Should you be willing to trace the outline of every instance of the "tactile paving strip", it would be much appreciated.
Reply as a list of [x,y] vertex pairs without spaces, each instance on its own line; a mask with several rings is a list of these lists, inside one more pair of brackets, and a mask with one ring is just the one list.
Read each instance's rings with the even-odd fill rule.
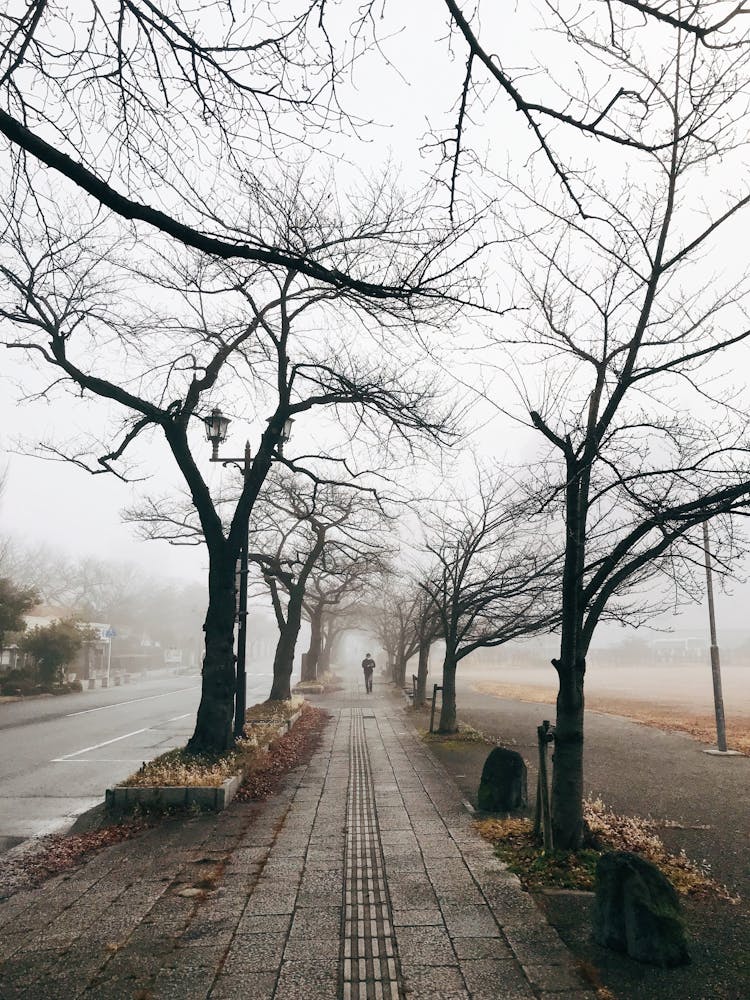
[[345,1000],[401,1000],[405,995],[401,987],[390,906],[386,887],[384,863],[379,836],[370,763],[366,744],[362,710],[353,709],[351,723],[349,788],[348,792],[343,943],[344,952],[342,966],[343,974],[342,995]]

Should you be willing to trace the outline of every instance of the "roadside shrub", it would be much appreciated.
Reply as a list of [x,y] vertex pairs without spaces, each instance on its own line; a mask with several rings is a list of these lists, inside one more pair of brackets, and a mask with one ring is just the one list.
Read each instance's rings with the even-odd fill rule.
[[0,692],[5,696],[27,696],[35,693],[38,686],[37,680],[28,671],[19,669],[13,669],[3,676],[0,682]]
[[56,685],[48,681],[40,683],[35,671],[28,669],[13,669],[0,678],[0,695],[7,696],[21,696],[25,697],[42,694],[61,695],[73,692],[79,692],[83,690],[81,682],[77,680],[68,683]]

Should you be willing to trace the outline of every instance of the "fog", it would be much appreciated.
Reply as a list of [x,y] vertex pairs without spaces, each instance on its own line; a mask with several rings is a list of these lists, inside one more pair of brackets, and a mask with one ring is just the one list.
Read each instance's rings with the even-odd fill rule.
[[[72,466],[20,454],[5,435],[1,468],[6,469],[5,486],[0,502],[0,536],[23,548],[47,546],[51,552],[72,561],[88,557],[114,566],[128,566],[137,576],[152,578],[176,590],[192,583],[195,596],[204,591],[207,562],[203,548],[140,540],[132,526],[123,524],[119,513],[137,488],[105,476],[93,477]],[[618,695],[636,691],[638,696],[711,709],[712,703],[708,641],[708,614],[705,601],[653,618],[652,627],[626,628],[609,623],[600,625],[589,660],[586,688],[591,692],[607,691]],[[725,590],[716,589],[716,611],[727,711],[750,712],[750,628],[747,623],[750,586],[740,581],[729,581]],[[523,664],[508,665],[509,653],[500,652],[492,665],[479,665],[475,656],[461,666],[461,675],[492,676],[503,682],[551,686],[556,678],[548,660],[556,653],[553,641],[524,644]],[[654,649],[671,643],[705,647],[702,663],[660,665]],[[340,644],[340,665],[358,664],[369,647],[378,645],[365,629],[347,633]],[[253,653],[251,664],[268,670],[272,657],[267,644],[274,630],[269,602],[256,598],[252,605],[272,631],[263,626],[264,654]],[[0,400],[4,426],[17,426],[17,402],[7,390]],[[198,632],[204,610],[197,595],[194,604]],[[431,655],[431,673],[439,670],[439,647]],[[297,661],[308,637],[305,629],[298,644]],[[620,650],[619,664],[613,665],[614,650]]]
[[[605,695],[624,703],[645,703],[674,710],[712,714],[714,710],[712,679],[710,660],[707,649],[704,662],[675,662],[667,665],[644,657],[644,662],[624,664],[602,663],[594,652],[587,663],[586,683],[587,699]],[[553,702],[558,679],[548,657],[545,665],[543,648],[536,648],[535,662],[511,663],[499,661],[481,664],[469,660],[459,668],[462,683],[474,685],[483,682],[492,682],[513,687],[523,686],[548,691]],[[742,663],[723,664],[721,670],[724,705],[727,718],[750,718],[750,649],[742,656]]]

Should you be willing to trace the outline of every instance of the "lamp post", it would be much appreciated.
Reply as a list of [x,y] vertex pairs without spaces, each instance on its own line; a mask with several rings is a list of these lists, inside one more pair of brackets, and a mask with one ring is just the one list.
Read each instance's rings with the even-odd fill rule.
[[[243,733],[246,709],[246,668],[247,622],[248,566],[248,524],[243,532],[239,558],[239,583],[236,615],[238,623],[236,661],[235,705],[234,719],[234,738],[239,738]],[[209,417],[205,418],[206,438],[212,446],[211,462],[220,462],[224,465],[234,464],[239,466],[243,475],[243,487],[247,485],[247,481],[252,462],[249,440],[245,444],[244,456],[240,458],[221,458],[218,453],[218,448],[227,438],[230,419],[224,416],[219,407],[214,407]],[[282,454],[283,444],[290,439],[293,419],[288,417],[284,422],[278,453]]]

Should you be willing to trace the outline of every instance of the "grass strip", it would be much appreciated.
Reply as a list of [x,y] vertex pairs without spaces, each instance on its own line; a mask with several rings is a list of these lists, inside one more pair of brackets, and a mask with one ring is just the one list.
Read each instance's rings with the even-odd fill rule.
[[682,895],[715,896],[737,904],[739,899],[712,878],[708,864],[691,860],[684,851],[674,854],[669,852],[655,831],[656,821],[615,814],[599,798],[585,800],[584,815],[587,832],[585,845],[577,851],[545,850],[534,837],[532,820],[524,818],[490,818],[477,821],[475,825],[479,833],[492,843],[498,856],[520,879],[526,889],[555,888],[585,890],[593,890],[596,865],[600,856],[607,851],[630,851],[655,864]]

